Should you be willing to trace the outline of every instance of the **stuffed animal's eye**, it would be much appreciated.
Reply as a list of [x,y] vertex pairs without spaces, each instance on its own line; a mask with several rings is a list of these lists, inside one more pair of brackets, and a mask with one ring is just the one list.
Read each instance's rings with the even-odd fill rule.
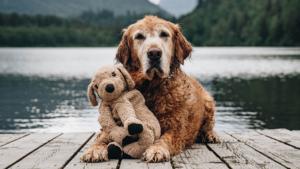
[[116,75],[116,73],[114,72],[112,72],[112,76],[115,77]]
[[165,32],[161,32],[160,36],[163,37],[168,37],[169,35]]
[[140,40],[144,39],[144,36],[142,34],[138,34],[135,38],[135,39],[139,39]]
[[98,89],[98,85],[95,85],[95,88]]

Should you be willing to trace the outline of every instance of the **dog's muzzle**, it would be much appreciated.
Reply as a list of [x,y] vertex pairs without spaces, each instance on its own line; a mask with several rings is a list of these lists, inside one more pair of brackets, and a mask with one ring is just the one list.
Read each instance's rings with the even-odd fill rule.
[[149,59],[149,64],[150,66],[148,70],[147,71],[148,74],[153,68],[158,68],[156,69],[160,72],[162,71],[160,67],[160,62],[161,62],[160,60],[162,56],[162,51],[158,48],[151,48],[147,51],[147,55]]

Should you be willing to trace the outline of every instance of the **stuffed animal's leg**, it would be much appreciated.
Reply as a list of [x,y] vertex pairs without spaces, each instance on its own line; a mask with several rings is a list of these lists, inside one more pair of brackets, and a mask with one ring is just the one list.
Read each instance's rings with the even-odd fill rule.
[[101,133],[97,135],[95,139],[93,144],[86,150],[81,158],[82,161],[88,162],[92,162],[107,161],[108,159],[107,152],[107,148],[109,141],[108,136],[103,130]]
[[130,143],[132,144],[126,145],[123,149],[124,153],[132,157],[133,158],[140,158],[142,154],[143,153],[144,153],[146,149],[154,143],[154,134],[152,130],[151,130],[147,127],[145,127],[142,133],[139,134],[139,140],[136,142]]
[[134,109],[130,101],[126,100],[125,99],[124,103],[120,103],[115,105],[116,108],[117,106],[117,111],[118,115],[120,118],[128,135],[133,135],[141,133],[143,130],[143,126],[142,122],[138,119],[136,118],[136,114]]

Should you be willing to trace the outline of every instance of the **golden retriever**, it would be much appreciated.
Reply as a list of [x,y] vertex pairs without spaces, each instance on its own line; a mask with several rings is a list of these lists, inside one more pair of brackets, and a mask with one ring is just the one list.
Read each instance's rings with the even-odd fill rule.
[[[155,162],[168,161],[170,157],[180,153],[183,150],[189,147],[197,141],[206,142],[219,142],[219,138],[213,130],[215,122],[214,114],[215,110],[214,100],[193,77],[188,76],[181,70],[180,65],[184,64],[184,60],[190,56],[193,48],[181,33],[179,25],[168,22],[155,16],[145,16],[145,18],[136,22],[125,29],[121,43],[119,44],[116,56],[116,60],[121,63],[128,71],[136,84],[136,88],[142,93],[145,98],[147,107],[152,111],[159,121],[161,128],[161,138],[148,148],[142,156],[141,160],[149,162]],[[83,161],[91,162],[107,160],[107,145],[109,142],[108,136],[105,132],[101,132],[97,137],[91,147],[86,151],[82,157]]]

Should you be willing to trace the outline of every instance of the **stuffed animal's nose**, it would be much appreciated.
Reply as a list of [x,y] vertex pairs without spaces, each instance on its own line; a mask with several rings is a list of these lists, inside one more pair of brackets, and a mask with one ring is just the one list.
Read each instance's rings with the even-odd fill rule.
[[113,85],[114,84],[107,84],[107,87],[106,85],[105,89],[108,93],[112,93],[115,89]]

